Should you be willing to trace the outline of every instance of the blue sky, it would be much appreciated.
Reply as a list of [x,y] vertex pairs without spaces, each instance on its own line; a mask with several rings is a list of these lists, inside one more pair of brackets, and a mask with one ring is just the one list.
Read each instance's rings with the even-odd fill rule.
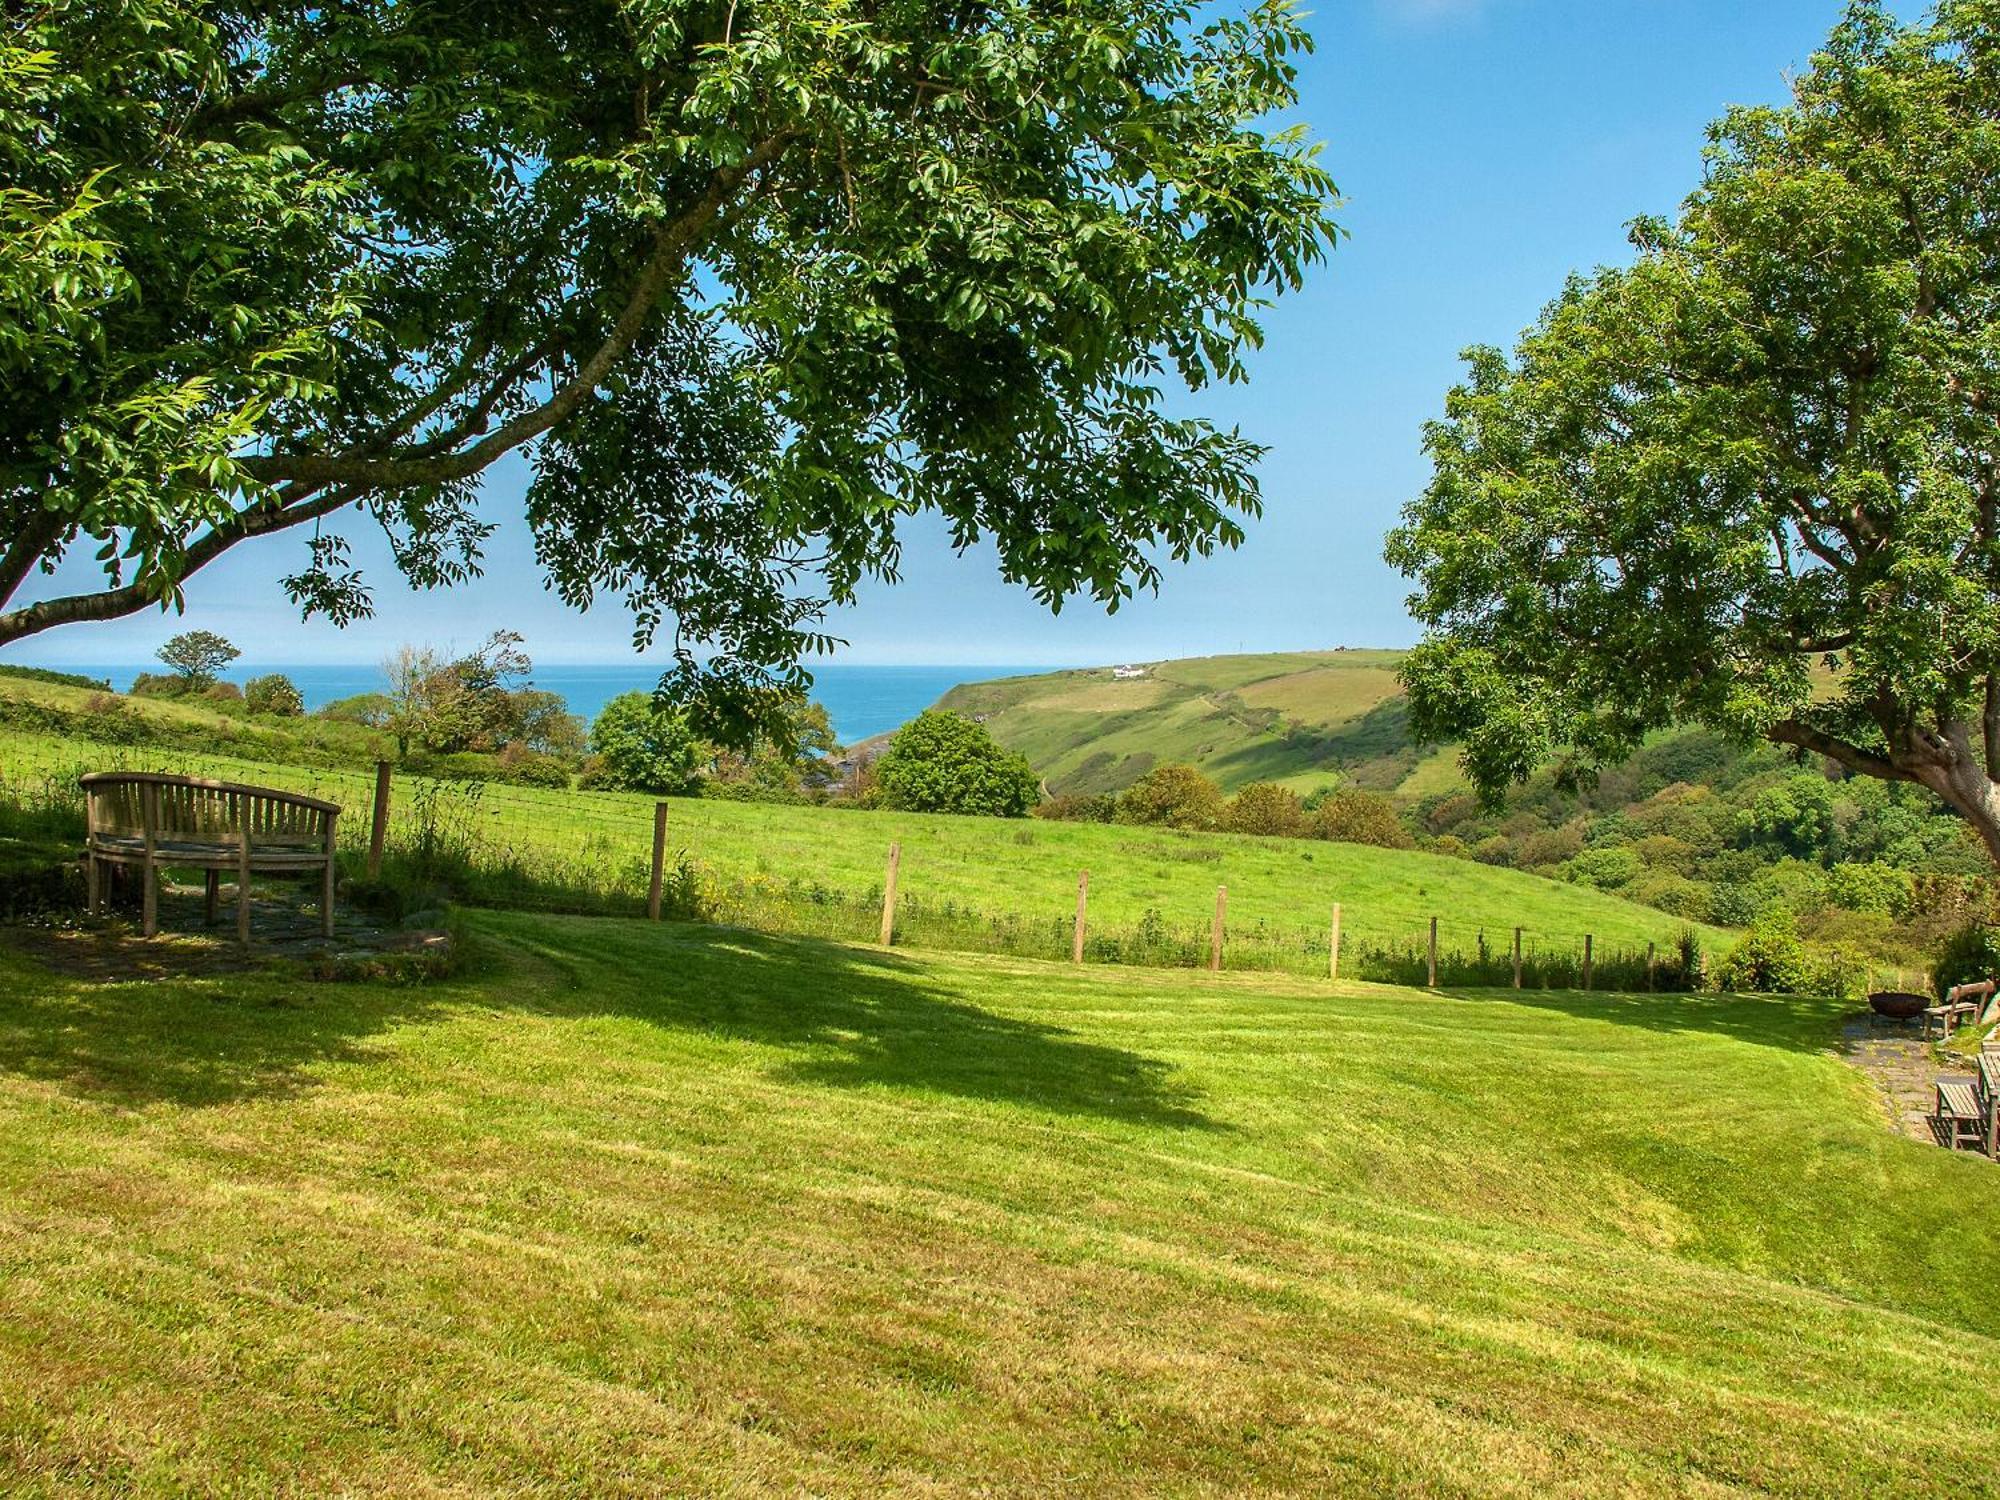
[[[1143,597],[1111,617],[1081,600],[1055,618],[998,580],[988,553],[953,557],[935,525],[911,525],[902,583],[875,587],[831,621],[849,662],[966,664],[1084,664],[1232,651],[1405,644],[1414,638],[1402,580],[1380,561],[1381,536],[1425,477],[1419,434],[1457,374],[1457,352],[1470,342],[1509,342],[1573,271],[1625,258],[1624,224],[1640,212],[1668,212],[1697,180],[1704,126],[1728,104],[1777,100],[1841,11],[1839,0],[1323,0],[1312,21],[1319,52],[1306,63],[1301,116],[1313,126],[1347,203],[1340,216],[1348,234],[1310,287],[1273,310],[1251,382],[1176,403],[1241,428],[1271,449],[1262,471],[1268,509],[1241,551],[1170,570],[1158,599]],[[186,622],[150,612],[121,622],[70,627],[9,648],[4,659],[59,664],[138,662],[184,624],[217,629],[245,648],[245,662],[376,661],[401,640],[466,646],[501,625],[523,631],[539,661],[631,661],[628,621],[615,603],[579,617],[543,591],[522,528],[502,525],[479,583],[425,596],[400,587],[382,548],[356,525],[357,552],[377,590],[378,618],[342,630],[299,620],[274,580],[298,566],[300,543],[287,538],[247,545],[191,582]],[[484,505],[502,523],[517,515],[523,468],[511,462],[490,470]],[[57,581],[88,586],[87,568]]]

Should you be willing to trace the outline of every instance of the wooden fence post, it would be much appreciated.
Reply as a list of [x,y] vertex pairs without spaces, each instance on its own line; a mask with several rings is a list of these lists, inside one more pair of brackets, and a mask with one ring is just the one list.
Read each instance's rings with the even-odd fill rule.
[[1342,907],[1339,902],[1334,902],[1331,909],[1330,941],[1329,946],[1329,980],[1337,980],[1340,946]]
[[1593,935],[1585,934],[1582,979],[1582,988],[1589,991],[1592,987],[1593,965]]
[[669,803],[658,801],[655,810],[651,868],[647,909],[648,919],[656,922],[661,919],[662,907],[664,863],[669,809]]
[[1082,964],[1084,960],[1088,875],[1087,869],[1079,872],[1072,947],[1072,963]]
[[370,838],[367,860],[367,878],[371,881],[379,879],[385,844],[391,796],[391,762],[378,759]]
[[886,871],[879,942],[884,947],[892,945],[900,858],[900,843],[892,842],[890,846]]
[[1212,920],[1209,965],[1210,971],[1219,971],[1222,966],[1226,913],[1226,885],[1218,885],[1214,915]]
[[1513,942],[1513,962],[1512,987],[1518,990],[1522,988],[1522,927],[1517,925],[1514,929]]
[[1427,987],[1433,988],[1437,987],[1437,956],[1439,919],[1434,915],[1429,921],[1427,972]]
[[1647,949],[1646,974],[1646,985],[1649,993],[1655,991],[1655,942],[1649,941]]

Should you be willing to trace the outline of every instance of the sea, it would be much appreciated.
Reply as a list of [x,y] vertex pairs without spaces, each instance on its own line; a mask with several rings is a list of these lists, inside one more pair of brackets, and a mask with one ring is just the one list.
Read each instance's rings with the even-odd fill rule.
[[[820,664],[811,668],[814,679],[813,697],[826,706],[836,737],[846,745],[897,729],[960,683],[1053,670],[1047,667]],[[571,712],[592,720],[610,698],[628,691],[653,689],[663,668],[652,663],[618,665],[537,665],[531,676],[534,687],[562,694]],[[251,676],[282,672],[298,686],[309,711],[339,698],[385,690],[382,668],[375,664],[300,664],[260,663],[249,667],[239,662],[223,675],[239,684]],[[62,669],[107,678],[115,690],[125,690],[139,672],[164,670],[156,663],[66,666]]]

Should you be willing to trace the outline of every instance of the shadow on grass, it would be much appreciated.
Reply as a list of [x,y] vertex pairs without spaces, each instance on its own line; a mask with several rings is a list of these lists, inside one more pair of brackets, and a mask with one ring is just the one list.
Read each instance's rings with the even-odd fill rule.
[[792,1050],[780,1076],[809,1085],[906,1089],[1072,1114],[1175,1127],[1214,1128],[1164,1063],[1048,1025],[991,1012],[908,958],[825,942],[702,926],[486,913],[475,919],[477,939],[469,973],[424,987],[319,983],[269,970],[243,973],[178,972],[157,963],[143,977],[111,981],[67,974],[26,953],[18,939],[0,931],[0,1072],[52,1082],[78,1097],[129,1109],[161,1102],[197,1108],[311,1088],[326,1068],[388,1056],[385,1032],[466,1011],[518,1009],[542,1015],[613,1016]]
[[1644,993],[1468,987],[1441,987],[1438,994],[1470,1001],[1502,1000],[1577,1018],[1667,1033],[1706,1033],[1764,1046],[1809,1053],[1826,1052],[1840,1040],[1840,1020],[1866,1004],[1814,997],[1719,994],[1707,992]]

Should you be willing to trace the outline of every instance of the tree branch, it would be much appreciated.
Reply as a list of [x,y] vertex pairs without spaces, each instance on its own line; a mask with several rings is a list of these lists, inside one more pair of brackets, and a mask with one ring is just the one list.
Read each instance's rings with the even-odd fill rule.
[[549,430],[579,408],[595,391],[637,337],[700,236],[716,221],[733,190],[752,172],[776,159],[795,137],[789,132],[769,138],[737,165],[716,170],[700,197],[678,218],[655,233],[654,246],[610,332],[571,378],[544,403],[516,416],[468,448],[446,455],[363,457],[277,454],[242,460],[244,470],[263,481],[290,481],[314,485],[338,484],[366,488],[445,483],[475,474],[509,451]]
[[1888,757],[1868,750],[1795,719],[1786,719],[1772,725],[1765,733],[1775,743],[1787,744],[1821,755],[1858,773],[1885,780],[1898,781],[1917,781],[1917,777]]
[[[302,490],[290,504],[253,504],[204,534],[184,554],[182,576],[196,571],[242,541],[294,527],[330,513],[359,498],[358,488],[316,486]],[[59,597],[0,614],[0,646],[61,624],[119,618],[161,601],[158,594],[133,583],[107,590]]]

